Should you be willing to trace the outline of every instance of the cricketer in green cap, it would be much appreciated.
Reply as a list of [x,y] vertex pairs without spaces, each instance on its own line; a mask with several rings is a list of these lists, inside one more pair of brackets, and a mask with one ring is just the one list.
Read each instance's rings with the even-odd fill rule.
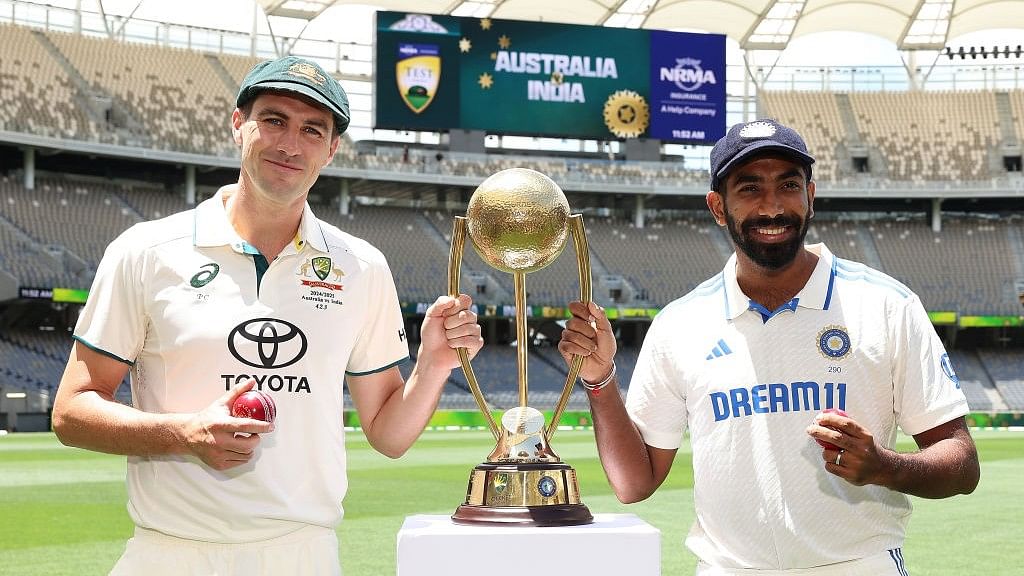
[[287,56],[282,58],[262,62],[254,66],[243,80],[236,101],[236,107],[241,108],[263,90],[279,90],[295,92],[310,98],[327,108],[333,114],[338,134],[344,133],[350,122],[349,102],[346,93],[337,81],[314,62],[294,56]]

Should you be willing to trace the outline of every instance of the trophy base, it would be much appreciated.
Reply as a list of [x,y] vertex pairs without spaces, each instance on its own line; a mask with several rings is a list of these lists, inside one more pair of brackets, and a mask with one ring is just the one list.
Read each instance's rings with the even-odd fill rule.
[[588,508],[581,503],[574,469],[563,463],[483,463],[474,468],[470,478],[466,501],[460,506],[452,517],[453,521],[460,524],[484,525],[565,526],[589,524],[593,522],[593,517]]
[[584,525],[593,523],[594,519],[588,508],[584,504],[516,507],[495,507],[475,506],[464,504],[459,506],[452,518],[455,523],[466,525],[511,525],[544,527]]

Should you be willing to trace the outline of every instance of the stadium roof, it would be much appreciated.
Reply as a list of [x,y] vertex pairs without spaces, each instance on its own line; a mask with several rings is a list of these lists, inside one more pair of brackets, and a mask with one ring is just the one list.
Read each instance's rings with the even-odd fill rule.
[[[949,39],[973,32],[1005,28],[1024,28],[1024,2],[1016,0],[558,0],[411,0],[370,0],[382,9],[463,16],[674,30],[700,31],[724,34],[738,42],[743,49],[784,50],[791,39],[816,32],[845,31],[870,33],[889,40],[902,50],[941,50]],[[312,20],[334,5],[367,4],[367,0],[258,0],[267,15]]]

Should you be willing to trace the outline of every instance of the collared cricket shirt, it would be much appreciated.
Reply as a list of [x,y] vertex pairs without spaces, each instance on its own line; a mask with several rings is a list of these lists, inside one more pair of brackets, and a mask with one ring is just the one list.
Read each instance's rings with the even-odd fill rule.
[[646,336],[628,392],[627,408],[647,444],[663,449],[678,449],[688,428],[692,445],[696,520],[686,543],[704,562],[721,567],[770,569],[807,568],[871,556],[901,546],[911,506],[906,495],[876,485],[857,487],[823,469],[822,448],[804,431],[823,408],[838,407],[867,429],[882,446],[893,448],[898,427],[911,436],[967,414],[967,403],[943,347],[916,295],[897,281],[866,266],[836,257],[823,245],[808,246],[820,259],[800,294],[776,310],[768,310],[744,295],[736,280],[734,253],[722,272],[660,311]]
[[224,472],[214,471],[193,456],[128,457],[129,513],[137,525],[177,537],[214,542],[250,542],[283,535],[309,524],[333,527],[340,521],[347,484],[343,418],[343,375],[384,371],[409,356],[395,285],[384,257],[372,246],[317,219],[306,205],[296,239],[269,263],[233,231],[224,208],[225,188],[193,210],[134,226],[113,241],[102,259],[87,303],[76,326],[75,338],[91,348],[131,364],[133,404],[141,410],[158,413],[199,412],[233,386],[251,378],[276,401],[276,430],[263,436],[253,461]]

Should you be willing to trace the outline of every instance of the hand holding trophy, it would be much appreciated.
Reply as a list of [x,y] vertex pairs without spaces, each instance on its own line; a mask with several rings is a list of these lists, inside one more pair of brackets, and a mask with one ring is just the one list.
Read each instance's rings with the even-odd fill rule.
[[462,256],[467,233],[481,258],[496,269],[513,274],[516,319],[519,406],[504,412],[499,426],[492,417],[475,376],[466,349],[459,349],[460,360],[472,393],[497,443],[485,462],[475,467],[471,474],[466,499],[452,517],[455,522],[469,524],[516,524],[542,526],[590,524],[594,519],[586,506],[581,503],[574,469],[561,461],[549,444],[579,372],[583,358],[575,355],[550,424],[545,425],[544,414],[527,404],[527,336],[525,282],[527,273],[540,270],[558,258],[571,234],[575,244],[580,284],[580,301],[591,301],[590,262],[582,216],[570,214],[567,199],[556,183],[542,173],[520,167],[499,171],[484,181],[471,196],[466,217],[455,218],[448,272],[448,294],[458,295]]

